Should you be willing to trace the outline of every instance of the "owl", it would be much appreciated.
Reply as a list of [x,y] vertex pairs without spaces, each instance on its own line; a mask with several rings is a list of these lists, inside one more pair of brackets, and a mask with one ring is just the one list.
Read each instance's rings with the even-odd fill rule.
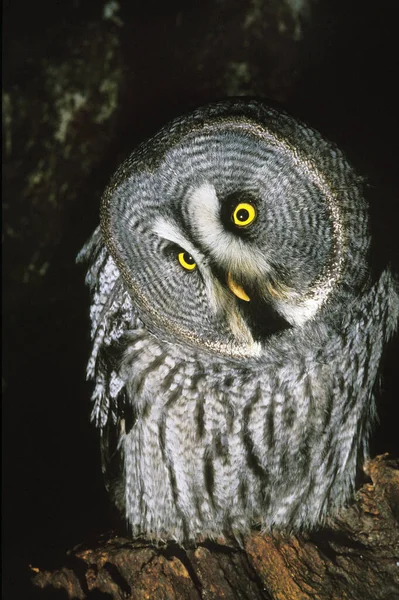
[[151,139],[140,145],[115,173],[101,200],[100,225],[78,257],[89,264],[86,281],[91,291],[91,327],[92,349],[86,376],[94,382],[92,420],[99,431],[103,469],[110,496],[133,536],[184,543],[246,535],[253,528],[295,531],[318,527],[351,497],[357,472],[368,453],[368,439],[376,417],[375,388],[384,347],[397,326],[399,307],[398,284],[388,269],[374,277],[369,266],[370,237],[362,183],[338,148],[314,130],[284,113],[252,99],[232,99],[203,107],[168,124]]

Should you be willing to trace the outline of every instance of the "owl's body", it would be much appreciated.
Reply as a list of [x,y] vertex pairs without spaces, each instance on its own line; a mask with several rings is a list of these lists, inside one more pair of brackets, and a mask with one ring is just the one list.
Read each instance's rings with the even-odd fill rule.
[[87,375],[95,380],[93,419],[101,432],[103,467],[112,497],[134,535],[182,541],[243,534],[255,525],[293,529],[314,527],[351,497],[358,468],[367,453],[369,432],[375,418],[374,388],[384,345],[397,325],[399,306],[396,284],[388,270],[373,282],[366,262],[369,245],[366,208],[359,181],[339,151],[315,132],[287,116],[257,102],[239,100],[210,105],[170,124],[123,163],[104,195],[100,227],[80,255],[91,262],[87,279],[93,294],[91,311],[93,348]]

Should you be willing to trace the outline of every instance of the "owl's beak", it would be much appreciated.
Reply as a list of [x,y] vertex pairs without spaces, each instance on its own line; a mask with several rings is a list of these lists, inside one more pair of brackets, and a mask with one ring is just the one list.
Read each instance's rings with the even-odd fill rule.
[[240,299],[248,302],[251,301],[249,297],[241,286],[236,283],[233,279],[230,272],[228,272],[226,281],[227,285],[231,292],[235,295]]

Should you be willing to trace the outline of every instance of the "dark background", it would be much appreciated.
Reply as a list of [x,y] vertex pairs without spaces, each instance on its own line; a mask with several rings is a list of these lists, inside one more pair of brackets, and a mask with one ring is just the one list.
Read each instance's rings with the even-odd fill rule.
[[[289,0],[179,2],[131,1],[109,2],[8,0],[3,7],[3,555],[4,598],[19,597],[29,574],[28,564],[49,569],[60,564],[67,549],[112,527],[101,475],[97,435],[89,422],[91,385],[85,382],[85,368],[89,351],[88,293],[84,285],[84,268],[75,265],[75,256],[97,224],[100,195],[117,164],[144,138],[155,132],[165,121],[200,104],[229,95],[256,95],[276,101],[338,143],[361,175],[366,177],[374,243],[373,262],[377,270],[389,262],[399,273],[398,236],[398,65],[396,18],[392,2],[302,1],[303,13],[296,15]],[[380,422],[373,438],[372,453],[399,452],[396,408],[398,396],[397,341],[384,362],[379,403]]]

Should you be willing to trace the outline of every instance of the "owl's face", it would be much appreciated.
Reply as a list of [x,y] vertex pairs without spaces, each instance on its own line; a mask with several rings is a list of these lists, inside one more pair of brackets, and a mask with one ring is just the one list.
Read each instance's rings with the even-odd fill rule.
[[[354,185],[352,172],[338,151],[316,134],[282,114],[278,123],[274,110],[261,116],[271,118],[272,127],[238,111],[234,116],[214,115],[205,122],[198,120],[198,113],[173,123],[139,149],[117,174],[104,196],[102,208],[102,228],[105,239],[144,322],[159,335],[230,356],[257,355],[266,339],[286,328],[300,327],[308,320],[314,318],[340,287],[356,286],[364,273],[364,257],[367,246],[366,219],[358,190],[348,195],[348,187]],[[309,139],[299,149],[294,137],[305,130]],[[327,160],[335,170],[329,179],[322,167]],[[342,189],[336,189],[338,175]]]

